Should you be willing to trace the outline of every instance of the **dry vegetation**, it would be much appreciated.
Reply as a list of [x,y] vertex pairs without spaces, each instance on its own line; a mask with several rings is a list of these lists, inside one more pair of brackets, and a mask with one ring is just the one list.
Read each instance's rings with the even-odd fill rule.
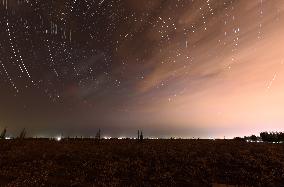
[[141,143],[134,140],[63,140],[59,142],[47,140],[0,140],[0,186],[212,186],[213,183],[228,184],[235,184],[253,186],[280,186],[284,184],[284,144],[247,143],[241,141],[225,140],[145,140]]

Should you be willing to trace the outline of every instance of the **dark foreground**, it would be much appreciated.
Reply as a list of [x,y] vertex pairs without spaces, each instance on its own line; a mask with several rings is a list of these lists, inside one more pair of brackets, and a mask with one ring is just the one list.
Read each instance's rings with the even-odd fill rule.
[[216,184],[224,184],[254,186],[284,186],[284,144],[247,143],[230,140],[146,140],[140,143],[135,140],[61,140],[60,142],[47,140],[2,140],[0,143],[0,186],[213,186],[219,186]]

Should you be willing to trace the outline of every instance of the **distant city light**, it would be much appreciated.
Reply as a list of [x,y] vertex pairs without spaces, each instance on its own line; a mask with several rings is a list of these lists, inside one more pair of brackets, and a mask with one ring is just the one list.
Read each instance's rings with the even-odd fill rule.
[[62,137],[58,136],[60,137],[56,137],[57,142],[58,141],[61,141]]
[[102,137],[105,139],[111,139],[113,137],[104,136],[106,137]]

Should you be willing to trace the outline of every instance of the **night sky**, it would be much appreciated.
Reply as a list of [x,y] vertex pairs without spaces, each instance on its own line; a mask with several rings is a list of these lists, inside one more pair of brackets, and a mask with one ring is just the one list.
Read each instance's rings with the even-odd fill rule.
[[93,136],[100,127],[104,136],[136,136],[137,129],[143,129],[145,136],[166,137],[174,136],[187,137],[231,137],[258,133],[265,130],[272,131],[284,130],[284,13],[284,1],[278,0],[137,0],[69,0],[0,0],[0,129],[6,127],[10,135],[17,135],[22,128],[26,128],[29,136],[54,136],[62,133],[66,136]]

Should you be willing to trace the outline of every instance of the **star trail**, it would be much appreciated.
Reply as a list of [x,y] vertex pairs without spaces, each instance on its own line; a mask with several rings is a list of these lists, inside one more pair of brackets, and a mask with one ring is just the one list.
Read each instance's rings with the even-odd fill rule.
[[283,20],[284,2],[274,0],[199,0],[144,0],[140,1],[124,0],[99,0],[95,1],[81,0],[60,1],[52,0],[0,0],[0,127],[7,127],[13,134],[25,127],[32,136],[50,136],[63,132],[69,135],[83,135],[90,136],[100,128],[106,135],[126,136],[135,134],[137,129],[141,129],[153,136],[209,137],[237,136],[267,130],[283,130],[283,117],[284,71],[283,34],[284,28]]

